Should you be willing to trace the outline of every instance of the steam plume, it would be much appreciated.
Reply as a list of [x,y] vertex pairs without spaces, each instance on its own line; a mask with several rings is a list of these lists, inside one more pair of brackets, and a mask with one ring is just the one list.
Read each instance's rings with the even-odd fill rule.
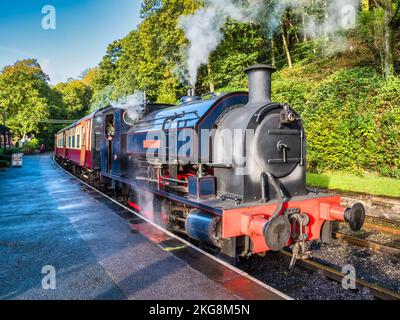
[[145,95],[142,91],[137,91],[132,94],[124,97],[123,97],[116,101],[110,103],[113,107],[122,109],[127,110],[127,115],[129,119],[130,122],[134,123],[138,120],[139,120],[145,110],[145,105],[144,107],[145,99]]
[[248,23],[253,21],[258,13],[261,0],[247,0],[243,1],[225,0],[206,0],[204,7],[197,10],[194,14],[186,16],[181,16],[179,20],[178,26],[184,30],[186,36],[189,41],[189,45],[185,53],[186,63],[186,79],[189,84],[194,86],[196,82],[199,67],[203,64],[207,64],[209,55],[215,50],[223,38],[222,28],[226,22],[230,19],[240,22]]
[[185,80],[181,82],[195,86],[199,67],[208,62],[209,55],[215,50],[223,39],[222,28],[229,19],[243,23],[258,23],[264,27],[267,38],[271,38],[280,26],[282,16],[286,10],[292,8],[306,11],[309,6],[321,6],[327,3],[323,17],[307,16],[304,32],[314,38],[329,37],[329,46],[334,47],[337,52],[347,49],[345,39],[336,33],[355,27],[356,14],[359,4],[359,0],[279,0],[275,1],[255,0],[205,0],[203,7],[198,9],[194,14],[180,17],[178,27],[184,31],[189,44],[184,53],[184,66],[177,70],[178,77]]

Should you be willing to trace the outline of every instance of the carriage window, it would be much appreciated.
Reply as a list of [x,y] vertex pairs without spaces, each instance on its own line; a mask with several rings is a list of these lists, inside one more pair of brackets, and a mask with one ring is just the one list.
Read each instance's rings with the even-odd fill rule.
[[70,149],[71,145],[71,136],[69,136],[68,139],[68,146]]
[[72,148],[75,148],[75,136],[72,136]]
[[80,136],[78,133],[77,138],[77,148],[80,148]]

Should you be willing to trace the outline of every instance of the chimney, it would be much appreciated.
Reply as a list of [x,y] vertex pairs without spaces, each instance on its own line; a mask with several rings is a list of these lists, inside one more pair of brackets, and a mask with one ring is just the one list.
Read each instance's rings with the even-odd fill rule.
[[277,69],[269,65],[262,64],[258,64],[249,67],[244,71],[248,74],[249,92],[249,104],[261,104],[271,102],[271,78],[272,74]]

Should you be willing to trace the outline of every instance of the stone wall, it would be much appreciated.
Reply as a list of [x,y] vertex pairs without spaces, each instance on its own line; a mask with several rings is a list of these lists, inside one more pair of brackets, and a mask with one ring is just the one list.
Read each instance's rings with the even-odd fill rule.
[[338,192],[332,191],[332,193],[336,193],[342,195],[342,206],[352,206],[354,203],[359,202],[365,206],[366,210],[366,214],[370,216],[388,219],[400,221],[400,198],[390,198],[378,196],[361,194],[350,193],[342,192]]

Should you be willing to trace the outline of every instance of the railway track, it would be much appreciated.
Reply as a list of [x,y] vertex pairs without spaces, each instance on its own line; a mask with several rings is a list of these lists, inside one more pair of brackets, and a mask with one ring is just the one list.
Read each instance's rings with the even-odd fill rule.
[[377,252],[387,254],[398,257],[400,257],[400,249],[388,246],[372,241],[364,239],[347,234],[339,232],[334,232],[333,234],[334,238],[342,240],[352,245],[353,245],[364,248],[368,248],[375,252]]
[[[397,257],[400,257],[400,248],[390,246],[374,241],[363,238],[360,236],[352,235],[345,232],[337,231],[333,233],[333,237],[344,241],[352,245],[357,246],[362,248],[366,248],[370,249],[375,252],[386,254]],[[392,236],[400,236],[400,225],[398,222],[384,219],[380,218],[371,217],[367,217],[367,220],[364,224],[365,229],[385,234]]]
[[[115,203],[125,209],[135,214],[139,218],[150,224],[168,235],[184,244],[184,246],[189,246],[195,249],[199,254],[203,254],[212,258],[222,264],[243,275],[256,283],[269,287],[264,283],[245,272],[233,266],[196,246],[182,238],[166,230],[160,226],[149,220],[133,209],[122,204],[112,197],[94,188],[78,177],[74,175],[61,166],[53,159],[57,166],[84,184],[89,188],[108,198]],[[298,260],[296,264],[308,270],[324,274],[327,278],[338,282],[342,282],[344,274],[336,269],[312,260]],[[375,298],[383,300],[400,300],[400,294],[361,279],[356,279],[356,285],[357,289],[368,288]],[[281,251],[280,254],[289,259],[293,256],[290,252],[285,251]],[[379,249],[382,250],[382,246],[378,244],[375,244],[380,246]],[[357,239],[360,244],[362,239]],[[338,238],[342,235],[337,234]],[[347,237],[341,236],[344,238],[348,239]],[[387,252],[391,249],[395,248],[390,248]],[[288,299],[292,299],[289,296]]]
[[[310,259],[305,260],[297,260],[296,264],[308,270],[315,272],[321,273],[329,279],[333,280],[340,283],[342,282],[344,276],[343,273],[336,269],[326,265],[320,263]],[[400,294],[379,286],[375,284],[369,282],[362,279],[355,279],[356,288],[360,290],[364,288],[368,289],[375,298],[382,300],[400,300]],[[290,260],[292,257],[292,253],[285,251],[281,251],[280,254]]]
[[364,227],[373,230],[389,234],[394,235],[400,236],[400,223],[396,221],[386,220],[388,219],[377,218],[373,217],[375,218],[368,218],[368,220],[364,223]]

